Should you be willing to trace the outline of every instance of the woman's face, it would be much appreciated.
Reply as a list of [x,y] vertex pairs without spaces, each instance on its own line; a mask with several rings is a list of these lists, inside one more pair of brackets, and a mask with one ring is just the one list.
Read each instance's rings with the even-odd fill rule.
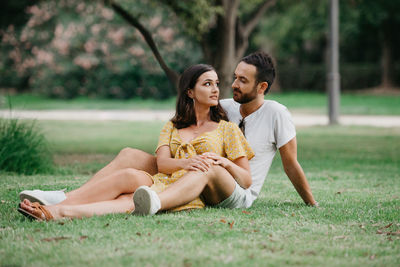
[[193,89],[188,89],[188,96],[195,100],[195,105],[199,105],[214,106],[218,105],[219,91],[219,86],[218,88],[219,82],[218,77],[215,71],[209,71],[202,74],[198,79]]

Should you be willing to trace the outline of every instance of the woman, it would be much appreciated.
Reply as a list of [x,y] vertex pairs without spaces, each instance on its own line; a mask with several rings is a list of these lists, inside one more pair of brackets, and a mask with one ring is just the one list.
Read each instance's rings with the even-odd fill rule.
[[[176,113],[173,119],[165,125],[161,133],[158,147],[156,151],[158,169],[160,173],[153,176],[143,171],[131,169],[128,173],[119,171],[92,182],[86,184],[73,192],[75,197],[69,198],[57,205],[44,206],[37,203],[32,203],[26,199],[20,203],[19,211],[26,216],[39,220],[49,220],[65,218],[76,218],[113,213],[120,213],[131,212],[134,208],[132,197],[135,190],[142,185],[152,186],[156,191],[161,191],[184,175],[188,171],[207,171],[211,164],[217,164],[221,163],[220,156],[225,156],[234,163],[235,168],[230,168],[230,174],[235,177],[239,177],[238,183],[244,187],[248,186],[251,182],[248,160],[254,155],[251,149],[241,132],[235,124],[225,121],[226,116],[219,104],[218,76],[212,66],[200,64],[191,67],[184,71],[180,79]],[[200,198],[186,205],[175,210],[204,207],[204,203]],[[205,152],[214,152],[206,156],[201,154]]]

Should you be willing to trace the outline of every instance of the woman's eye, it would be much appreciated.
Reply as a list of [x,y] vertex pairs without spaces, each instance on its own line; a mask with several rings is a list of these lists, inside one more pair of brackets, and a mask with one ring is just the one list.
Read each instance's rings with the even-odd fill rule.
[[206,82],[205,84],[206,86],[210,86],[212,84],[210,82]]

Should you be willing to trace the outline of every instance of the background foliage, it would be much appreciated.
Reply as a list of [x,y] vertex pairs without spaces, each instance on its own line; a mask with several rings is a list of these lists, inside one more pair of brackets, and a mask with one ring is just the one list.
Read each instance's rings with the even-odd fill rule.
[[[0,33],[0,87],[18,91],[31,91],[57,98],[72,98],[83,95],[92,97],[119,98],[123,99],[136,97],[164,99],[176,93],[139,32],[101,1],[48,0],[44,1],[33,1],[3,2],[1,8]],[[282,90],[301,90],[324,91],[326,71],[325,64],[327,40],[329,1],[309,0],[299,1],[279,0],[263,17],[250,37],[247,52],[263,49],[273,55],[277,62],[279,71],[276,86]],[[400,46],[400,38],[396,30],[400,25],[400,4],[396,1],[350,0],[340,2],[340,65],[342,89],[348,90],[380,86],[395,87],[400,83],[400,52],[395,48]],[[183,1],[164,1],[148,0],[126,1],[116,1],[121,4],[150,31],[164,59],[172,69],[179,73],[188,65],[210,60],[204,47],[204,40],[211,44],[210,49],[217,49],[219,35],[214,26],[218,15],[224,11],[216,5],[221,1],[198,1],[194,3]],[[240,2],[238,18],[245,20],[250,16],[248,12],[264,1],[254,0]]]

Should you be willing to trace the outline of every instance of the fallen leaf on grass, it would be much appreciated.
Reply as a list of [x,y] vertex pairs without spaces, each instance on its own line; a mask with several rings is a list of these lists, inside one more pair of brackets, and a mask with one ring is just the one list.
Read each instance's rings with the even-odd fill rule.
[[41,241],[50,242],[54,241],[59,242],[57,241],[63,240],[70,239],[70,237],[66,237],[60,236],[62,237],[57,237],[47,238],[41,239]]
[[392,223],[391,223],[387,225],[380,229],[388,228],[394,224]]
[[220,219],[220,222],[225,223],[226,223],[226,220],[222,219]]
[[229,225],[230,229],[232,229],[234,224],[234,221],[230,222],[229,221]]
[[137,237],[138,236],[139,236],[143,235],[139,232],[136,232]]
[[398,230],[395,232],[386,232],[379,230],[378,231],[377,229],[376,234],[380,234],[389,235],[387,236],[392,235],[400,235],[400,230]]
[[80,240],[83,240],[88,238],[88,236],[80,236]]
[[247,214],[251,214],[251,212],[244,210],[243,209],[242,213]]
[[388,232],[385,234],[390,235],[400,235],[400,230],[399,230],[395,232]]

